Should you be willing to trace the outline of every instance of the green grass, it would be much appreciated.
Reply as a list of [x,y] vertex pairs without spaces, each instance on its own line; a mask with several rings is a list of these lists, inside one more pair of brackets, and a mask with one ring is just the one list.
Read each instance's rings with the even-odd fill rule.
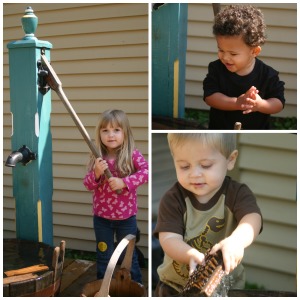
[[272,117],[272,124],[271,122],[272,129],[285,130],[296,130],[297,128],[297,118],[295,117],[286,118]]
[[208,128],[209,120],[209,113],[208,111],[192,109],[186,109],[185,112],[185,118],[188,120],[198,121],[200,126],[206,128]]
[[245,289],[248,290],[252,289],[257,290],[265,290],[265,287],[262,285],[261,285],[254,283],[250,283],[246,281],[245,285]]
[[65,254],[65,258],[78,259],[83,260],[96,261],[96,252],[83,251],[81,250],[66,249]]
[[[271,129],[276,130],[296,130],[297,128],[297,118],[295,117],[288,117],[284,118],[280,117],[273,117],[272,115],[271,120]],[[204,128],[208,128],[209,118],[209,111],[193,109],[186,109],[185,112],[185,119],[199,122],[199,125],[203,126]]]
[[[96,261],[96,252],[91,252],[87,251],[70,249],[66,249],[65,254],[65,258],[75,259],[92,261]],[[145,258],[144,261],[146,270],[147,268],[148,270],[148,259]]]

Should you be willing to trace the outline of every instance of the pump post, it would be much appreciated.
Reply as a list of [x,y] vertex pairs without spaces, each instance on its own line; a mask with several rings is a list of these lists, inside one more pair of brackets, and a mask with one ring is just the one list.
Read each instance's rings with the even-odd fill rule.
[[18,149],[24,145],[32,150],[36,155],[36,159],[31,161],[26,165],[18,163],[12,168],[13,186],[13,195],[15,200],[16,218],[16,238],[21,239],[43,242],[53,246],[53,228],[52,205],[53,182],[52,165],[52,138],[50,128],[51,100],[51,91],[46,92],[44,95],[39,91],[38,62],[41,56],[42,51],[50,61],[50,50],[52,46],[50,42],[38,40],[35,36],[35,31],[37,26],[38,20],[31,7],[27,7],[24,15],[21,19],[23,29],[26,35],[20,40],[14,41],[7,44],[9,55],[10,97],[10,104],[12,116],[12,134],[11,138],[12,152]]

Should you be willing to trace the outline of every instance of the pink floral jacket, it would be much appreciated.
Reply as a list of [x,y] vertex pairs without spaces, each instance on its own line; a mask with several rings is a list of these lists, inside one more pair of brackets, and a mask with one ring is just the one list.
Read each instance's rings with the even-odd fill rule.
[[[132,157],[136,172],[126,177],[122,178],[127,187],[122,189],[122,193],[118,194],[110,189],[110,187],[105,176],[101,176],[99,181],[95,180],[94,171],[88,172],[85,177],[83,183],[88,190],[93,191],[93,211],[94,215],[113,220],[123,220],[137,214],[137,188],[148,181],[148,164],[139,150],[135,149],[133,153]],[[115,160],[107,160],[109,168],[113,176],[119,177],[118,173],[114,168]]]

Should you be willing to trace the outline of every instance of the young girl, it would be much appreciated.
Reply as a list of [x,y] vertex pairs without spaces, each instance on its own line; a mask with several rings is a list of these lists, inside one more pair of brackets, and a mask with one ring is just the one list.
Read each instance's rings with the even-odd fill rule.
[[[96,128],[96,145],[99,149],[102,158],[91,157],[88,167],[88,171],[84,179],[84,184],[87,189],[93,191],[93,203],[94,225],[97,247],[96,246],[97,258],[97,279],[103,279],[108,263],[114,251],[114,235],[119,243],[126,235],[131,234],[136,235],[137,231],[137,224],[136,220],[137,208],[137,188],[148,181],[148,164],[141,153],[135,147],[133,137],[127,116],[122,110],[108,110],[103,113],[102,118]],[[142,278],[136,251],[134,251],[132,263],[131,275],[133,280],[142,284]],[[108,167],[113,176],[108,179],[105,177],[104,172]],[[115,191],[121,190],[120,195]]]

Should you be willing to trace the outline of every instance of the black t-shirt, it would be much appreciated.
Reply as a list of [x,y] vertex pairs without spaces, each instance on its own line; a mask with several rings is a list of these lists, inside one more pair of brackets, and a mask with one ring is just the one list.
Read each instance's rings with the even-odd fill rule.
[[[203,83],[204,93],[204,99],[209,96],[217,92],[219,92],[229,97],[238,97],[254,86],[259,90],[259,94],[262,99],[277,98],[285,105],[284,90],[284,82],[279,79],[278,72],[271,67],[267,65],[260,60],[256,58],[255,66],[252,72],[244,76],[239,76],[238,74],[228,71],[221,61],[217,60],[209,64],[208,73]],[[269,123],[270,115],[257,112],[247,114],[243,114],[241,110],[233,111],[226,111],[210,107],[210,118],[209,129],[234,129],[235,122],[241,122],[243,129],[269,129]]]

